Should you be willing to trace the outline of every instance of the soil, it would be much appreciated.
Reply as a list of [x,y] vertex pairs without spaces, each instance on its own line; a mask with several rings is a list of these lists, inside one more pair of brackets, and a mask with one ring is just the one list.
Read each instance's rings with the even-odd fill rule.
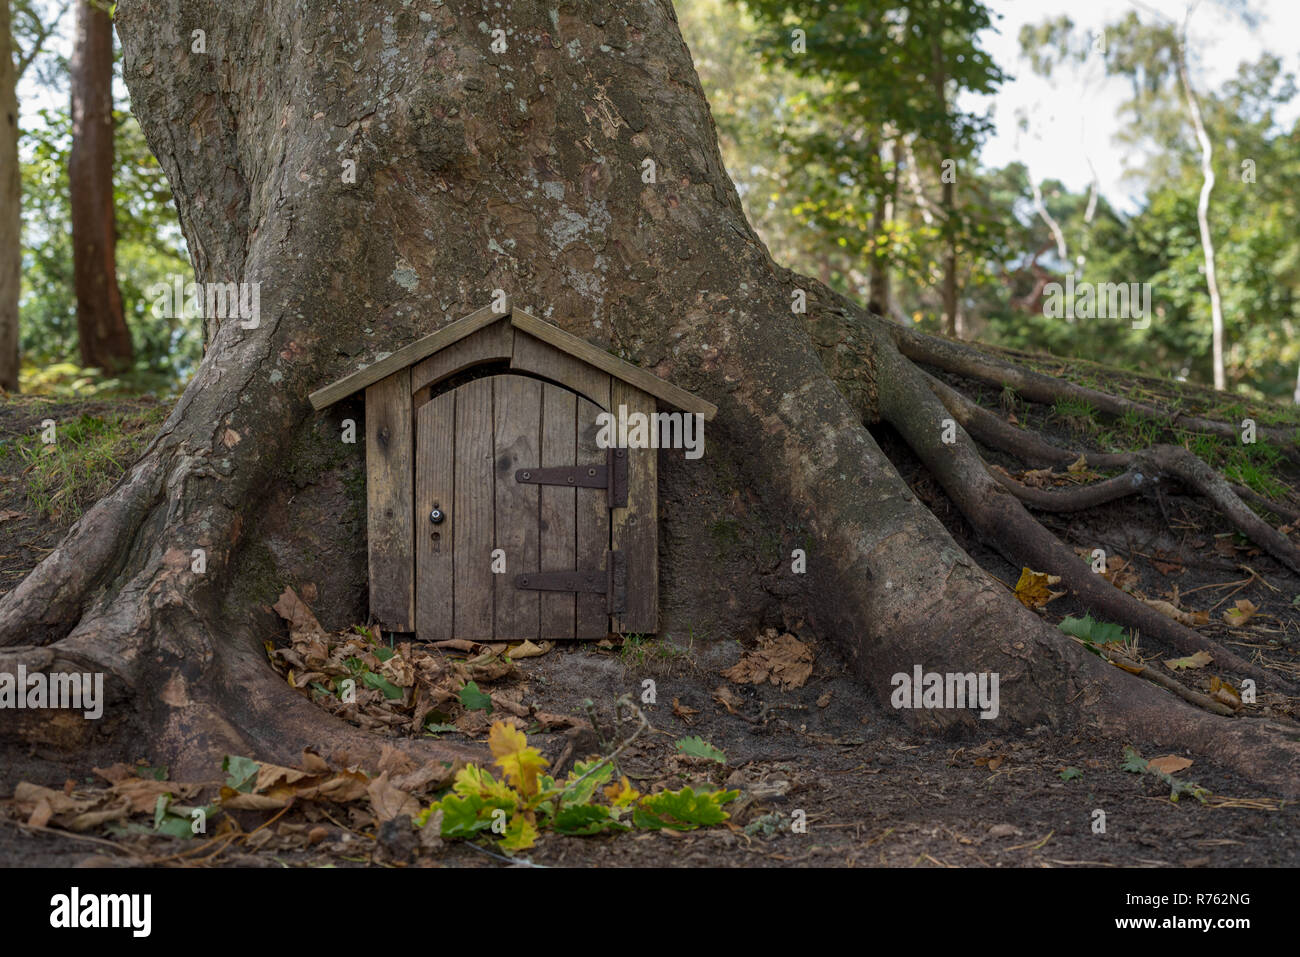
[[[451,841],[408,859],[366,828],[323,820],[327,836],[309,847],[293,836],[320,817],[295,808],[268,829],[274,836],[255,850],[231,848],[208,861],[209,866],[353,865],[402,863],[417,866],[717,866],[1248,867],[1300,865],[1299,811],[1200,758],[1175,776],[1209,792],[1204,803],[1185,793],[1177,802],[1154,776],[1123,771],[1125,742],[1147,758],[1167,753],[1150,742],[1102,740],[1080,727],[944,740],[915,731],[882,705],[884,695],[851,679],[835,648],[807,633],[796,635],[816,651],[812,675],[801,688],[737,684],[721,677],[755,642],[672,635],[650,644],[626,647],[569,646],[517,662],[523,699],[548,712],[595,717],[596,732],[613,738],[613,702],[629,693],[653,726],[619,756],[620,770],[642,791],[690,784],[738,788],[729,826],[682,834],[666,831],[595,837],[542,836],[535,847],[511,862],[489,847]],[[1167,599],[1176,586],[1186,608],[1213,611],[1205,631],[1270,669],[1297,674],[1300,579],[1244,543],[1199,499],[1166,492],[1158,503],[1134,499],[1079,514],[1044,519],[1069,545],[1127,559],[1139,593]],[[0,865],[107,866],[158,862],[193,843],[157,836],[34,831],[0,808]],[[13,587],[57,542],[66,529],[30,515],[16,456],[3,456],[0,509],[23,514],[0,524],[0,592]],[[979,543],[940,490],[894,435],[883,429],[876,436],[917,493],[989,572],[1011,586],[1021,573]],[[0,755],[0,799],[23,780],[56,788],[92,775],[75,757],[34,751]],[[35,431],[41,420],[102,410],[106,402],[44,404],[0,403],[0,441]],[[696,734],[725,753],[725,764],[680,755],[674,742]],[[1246,626],[1232,629],[1221,617],[1240,598],[1260,606]],[[1084,613],[1068,595],[1047,606],[1048,621]],[[1261,695],[1260,705],[1278,714],[1293,714],[1295,700]],[[270,812],[244,812],[247,830],[270,817]],[[1212,669],[1185,679],[1207,689]],[[145,743],[122,760],[149,759]],[[796,820],[806,820],[806,832],[790,830]],[[1106,831],[1095,831],[1103,811]]]

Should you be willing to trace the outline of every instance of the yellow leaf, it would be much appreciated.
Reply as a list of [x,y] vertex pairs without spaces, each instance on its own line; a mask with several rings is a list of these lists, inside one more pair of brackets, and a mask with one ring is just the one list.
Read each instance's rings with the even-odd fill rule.
[[623,776],[619,782],[614,782],[606,786],[602,791],[614,807],[628,807],[640,797],[640,793],[633,789],[627,776]]
[[1054,599],[1063,596],[1065,592],[1053,592],[1049,586],[1060,583],[1061,577],[1034,571],[1024,566],[1020,579],[1015,587],[1015,595],[1025,606],[1031,609],[1041,608]]
[[1068,466],[1067,471],[1070,473],[1081,473],[1087,471],[1087,460],[1086,455],[1081,454],[1075,462]]
[[538,794],[538,774],[550,763],[534,748],[527,745],[526,736],[516,728],[499,721],[493,724],[489,734],[489,745],[496,764],[500,767],[508,782],[526,796]]
[[1234,686],[1216,676],[1212,676],[1210,686],[1211,698],[1235,710],[1240,710],[1243,706],[1240,694]]
[[1240,627],[1249,621],[1259,610],[1258,606],[1248,599],[1240,599],[1235,602],[1236,607],[1224,613],[1224,619],[1230,626]]
[[1177,659],[1167,660],[1163,663],[1172,670],[1195,669],[1205,667],[1213,661],[1212,656],[1204,651],[1198,651],[1192,655]]

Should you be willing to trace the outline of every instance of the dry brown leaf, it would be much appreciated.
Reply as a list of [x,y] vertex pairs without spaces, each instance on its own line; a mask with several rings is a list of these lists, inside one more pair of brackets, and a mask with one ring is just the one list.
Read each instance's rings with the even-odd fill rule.
[[370,798],[372,811],[376,819],[376,823],[381,824],[404,814],[413,817],[420,812],[420,804],[412,795],[396,787],[389,778],[388,772],[384,771],[379,777],[372,779],[367,786],[367,792]]
[[1241,710],[1243,706],[1240,694],[1236,688],[1228,682],[1224,681],[1216,676],[1212,676],[1210,686],[1210,697],[1215,700],[1235,710]]
[[299,640],[300,636],[309,636],[324,635],[324,631],[310,610],[290,587],[286,587],[273,607],[278,614],[289,623],[291,640]]
[[1166,774],[1174,774],[1187,768],[1194,764],[1192,760],[1176,755],[1165,755],[1149,759],[1147,763],[1149,767]]
[[739,708],[743,703],[739,697],[727,686],[723,685],[713,691],[712,695],[715,701],[723,706],[729,713],[734,715],[739,714]]
[[544,655],[554,647],[554,642],[544,641],[539,645],[527,640],[508,647],[506,652],[511,659],[520,659]]
[[1088,471],[1088,466],[1087,459],[1085,454],[1081,454],[1073,463],[1068,466],[1067,471],[1073,474],[1083,473]]
[[1209,623],[1209,613],[1204,611],[1190,612],[1180,609],[1168,602],[1156,599],[1145,599],[1144,603],[1148,606],[1187,627],[1195,627]]
[[0,523],[23,517],[24,513],[14,510],[0,510]]
[[1035,571],[1025,566],[1014,590],[1016,596],[1027,608],[1036,609],[1043,607],[1051,601],[1064,595],[1064,591],[1052,591],[1050,586],[1060,583],[1061,577]]
[[721,673],[724,678],[742,684],[760,684],[766,681],[787,689],[803,687],[813,671],[814,654],[811,647],[789,634],[775,635],[774,630],[769,628],[768,637],[760,638],[758,648],[744,654],[736,664]]
[[1230,626],[1237,627],[1244,626],[1259,610],[1258,606],[1248,599],[1240,599],[1235,602],[1235,608],[1231,609],[1224,613],[1224,619]]
[[674,697],[672,703],[672,711],[674,716],[689,724],[693,716],[699,714],[699,710],[689,706],[683,705],[679,702],[678,698]]
[[816,703],[819,708],[824,708],[828,706],[832,699],[832,691],[828,690],[821,695],[817,700]]

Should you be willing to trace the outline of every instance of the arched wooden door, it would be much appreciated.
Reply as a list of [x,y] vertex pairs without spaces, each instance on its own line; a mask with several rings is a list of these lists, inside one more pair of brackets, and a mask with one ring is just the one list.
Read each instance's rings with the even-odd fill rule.
[[474,379],[431,398],[415,410],[416,631],[420,639],[532,640],[601,638],[609,632],[610,614],[621,611],[618,555],[610,551],[611,509],[621,490],[626,505],[626,450],[603,450],[596,443],[598,406],[569,389],[524,375],[500,374]]

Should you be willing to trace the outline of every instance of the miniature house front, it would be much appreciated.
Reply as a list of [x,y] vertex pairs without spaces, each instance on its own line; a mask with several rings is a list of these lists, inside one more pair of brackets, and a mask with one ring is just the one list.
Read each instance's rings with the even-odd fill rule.
[[364,388],[366,408],[367,525],[371,616],[385,631],[414,632],[419,639],[534,640],[603,638],[610,633],[655,633],[658,618],[657,451],[652,448],[601,448],[598,416],[604,412],[654,415],[660,402],[711,420],[717,408],[679,388],[507,303],[503,312],[486,307],[309,396],[318,410]]

